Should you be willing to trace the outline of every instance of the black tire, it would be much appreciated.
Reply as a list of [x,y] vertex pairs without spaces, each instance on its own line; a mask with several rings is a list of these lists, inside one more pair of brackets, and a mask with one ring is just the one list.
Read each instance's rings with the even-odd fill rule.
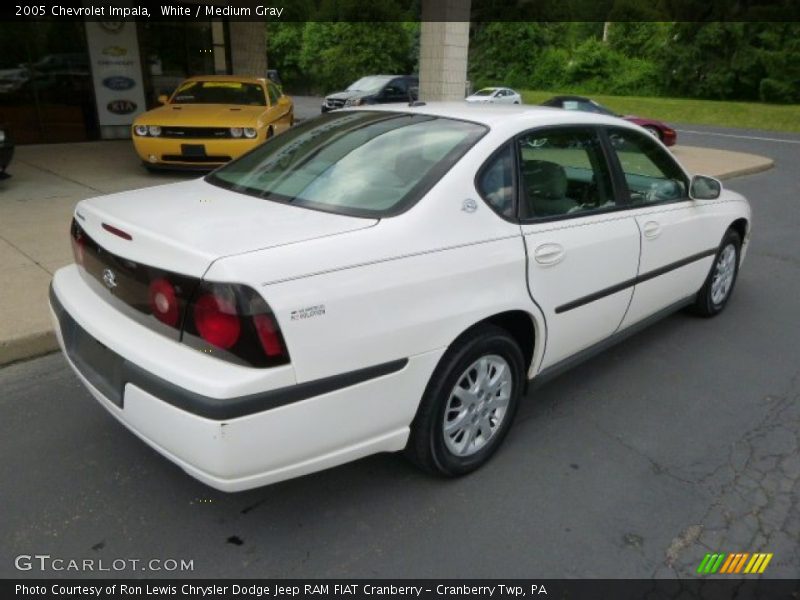
[[[733,292],[738,275],[741,250],[741,237],[735,230],[729,229],[724,235],[711,268],[702,288],[698,293],[692,308],[695,313],[704,317],[711,317],[720,313],[725,307]],[[716,276],[720,270],[722,257],[729,246],[733,248],[734,256],[732,279],[724,296],[715,298],[713,289]]]
[[645,129],[658,140],[663,142],[663,135],[661,131],[656,127],[652,126],[644,126],[644,130]]
[[[524,386],[525,369],[523,354],[515,340],[504,329],[488,324],[482,324],[470,330],[457,339],[447,351],[438,364],[427,386],[411,428],[411,434],[405,450],[409,459],[423,469],[432,473],[449,477],[464,475],[477,469],[489,460],[500,445],[511,426]],[[495,430],[481,448],[468,456],[460,456],[451,450],[445,440],[444,426],[447,405],[453,391],[468,369],[480,358],[493,355],[502,358],[509,367],[511,389],[505,412]],[[496,418],[497,412],[493,411],[490,419]]]
[[272,126],[269,126],[266,134],[266,138],[264,139],[271,139],[274,135],[274,130]]

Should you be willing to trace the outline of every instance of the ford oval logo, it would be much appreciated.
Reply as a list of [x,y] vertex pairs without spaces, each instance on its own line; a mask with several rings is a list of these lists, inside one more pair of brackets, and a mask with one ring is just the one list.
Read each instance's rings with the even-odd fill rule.
[[106,286],[110,289],[114,289],[118,285],[116,280],[116,276],[114,272],[110,269],[106,268],[103,272],[103,281]]
[[124,115],[132,113],[137,109],[137,104],[132,101],[124,99],[120,99],[116,100],[113,100],[107,104],[107,110],[112,113],[120,115]]
[[134,87],[136,83],[133,79],[123,76],[111,76],[103,79],[102,83],[106,88],[117,91],[121,91],[128,90]]

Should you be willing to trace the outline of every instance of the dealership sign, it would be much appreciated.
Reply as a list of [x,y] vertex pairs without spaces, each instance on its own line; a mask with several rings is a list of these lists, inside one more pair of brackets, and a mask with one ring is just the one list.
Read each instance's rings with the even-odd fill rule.
[[138,42],[136,31],[136,23],[132,21],[86,21],[85,24],[99,124],[103,139],[125,137],[130,135],[128,129],[136,115],[144,110],[145,105]]

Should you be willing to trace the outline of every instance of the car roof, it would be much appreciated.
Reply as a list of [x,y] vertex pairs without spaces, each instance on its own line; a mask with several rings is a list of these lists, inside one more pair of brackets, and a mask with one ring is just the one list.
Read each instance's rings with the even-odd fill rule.
[[560,108],[532,105],[485,104],[462,102],[431,102],[413,106],[404,103],[372,105],[344,110],[381,111],[435,116],[475,122],[491,127],[516,121],[523,123],[527,126],[569,124],[574,123],[595,124],[625,124],[621,119],[600,114],[580,111],[566,111]]
[[267,80],[266,78],[250,77],[246,76],[224,75],[206,75],[204,76],[193,76],[185,79],[184,81],[207,81],[230,82],[253,83],[264,84]]

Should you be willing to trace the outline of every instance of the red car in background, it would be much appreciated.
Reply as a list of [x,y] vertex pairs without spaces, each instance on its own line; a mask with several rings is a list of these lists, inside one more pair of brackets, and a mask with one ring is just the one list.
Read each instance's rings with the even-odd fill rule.
[[675,130],[661,121],[629,115],[619,115],[593,100],[580,96],[567,95],[563,96],[556,96],[542,103],[542,106],[554,107],[569,110],[577,110],[602,114],[619,117],[641,126],[667,146],[673,146],[677,140],[677,135]]

